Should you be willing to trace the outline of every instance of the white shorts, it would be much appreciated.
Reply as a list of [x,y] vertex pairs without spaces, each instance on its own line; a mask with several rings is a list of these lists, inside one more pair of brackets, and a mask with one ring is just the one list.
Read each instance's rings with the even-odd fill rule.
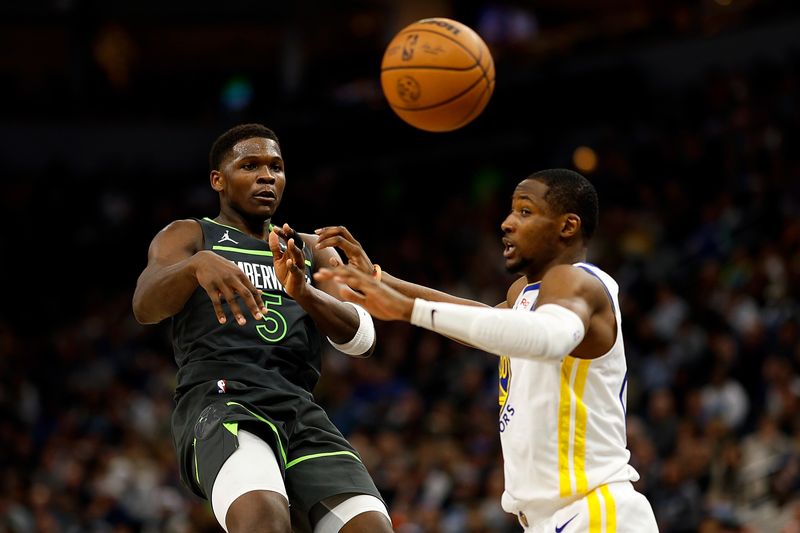
[[647,499],[635,490],[630,482],[619,482],[600,486],[584,497],[557,511],[551,518],[526,526],[527,520],[524,511],[520,513],[519,520],[526,533],[658,533],[657,523],[651,506]]

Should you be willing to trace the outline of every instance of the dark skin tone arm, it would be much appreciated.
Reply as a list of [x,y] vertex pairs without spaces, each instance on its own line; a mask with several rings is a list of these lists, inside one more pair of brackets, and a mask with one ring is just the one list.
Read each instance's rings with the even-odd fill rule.
[[[373,273],[373,264],[361,245],[344,226],[329,226],[315,231],[319,239],[315,247],[321,250],[330,249],[334,247],[341,249],[345,254],[348,260],[348,265],[367,274]],[[412,283],[393,276],[384,271],[381,275],[381,281],[402,294],[411,298],[419,298],[427,300],[473,306],[487,306],[480,302],[458,297],[435,289]],[[341,260],[337,263],[319,263],[335,267],[341,265]]]
[[[591,359],[601,356],[610,350],[616,338],[616,320],[608,297],[600,281],[585,271],[567,264],[553,266],[545,274],[542,280],[537,301],[538,306],[550,303],[560,305],[576,313],[584,323],[586,333],[582,343],[570,354],[578,358]],[[342,294],[344,299],[357,303],[369,311],[374,317],[384,320],[399,320],[410,321],[414,302],[413,298],[406,296],[355,268],[342,266],[332,269],[322,269],[315,275],[315,279],[335,279],[358,291]],[[518,295],[525,283],[518,281],[512,286]]]
[[[213,252],[203,249],[202,231],[198,223],[192,220],[175,221],[157,234],[151,243],[148,253],[148,263],[138,280],[133,299],[133,309],[136,320],[143,324],[157,323],[178,313],[199,285],[203,288],[211,299],[219,323],[228,322],[221,302],[228,301],[233,319],[242,326],[251,318],[259,321],[267,311],[260,292],[234,263]],[[270,247],[274,236],[277,254],[273,248],[276,272],[290,295],[308,312],[323,334],[339,344],[348,342],[357,331],[359,320],[355,310],[332,296],[347,288],[336,282],[319,282],[320,290],[305,283],[304,276],[305,265],[302,253],[293,243],[294,232],[287,226],[270,235]],[[315,263],[327,262],[338,257],[335,250],[315,251]],[[290,245],[285,253],[280,251],[277,237],[289,237]],[[374,351],[374,346],[360,357],[367,357]],[[311,244],[316,242],[315,236],[306,236]]]
[[[315,265],[324,265],[341,264],[341,259],[334,248],[317,248],[318,235],[295,233],[287,223],[280,228],[275,227],[269,236],[269,245],[272,252],[276,274],[288,294],[308,312],[321,331],[337,344],[346,343],[354,337],[359,325],[359,319],[356,311],[351,306],[343,304],[339,299],[339,295],[354,292],[346,286],[332,279],[317,280],[316,287],[305,282],[305,258],[302,252],[295,244],[295,238],[301,238],[306,246],[310,246],[313,252]],[[368,357],[374,351],[375,341],[372,346],[365,354],[356,357]],[[287,244],[285,252],[281,250],[279,238],[283,238]]]
[[148,263],[138,280],[133,299],[133,309],[136,320],[143,324],[155,324],[178,313],[198,286],[202,287],[211,299],[219,322],[224,324],[227,320],[222,307],[222,300],[228,301],[233,318],[241,325],[246,324],[246,314],[259,321],[262,317],[262,312],[266,312],[259,291],[236,265],[230,261],[212,252],[203,250],[202,231],[198,223],[191,220],[180,220],[172,223],[155,236],[148,251]]

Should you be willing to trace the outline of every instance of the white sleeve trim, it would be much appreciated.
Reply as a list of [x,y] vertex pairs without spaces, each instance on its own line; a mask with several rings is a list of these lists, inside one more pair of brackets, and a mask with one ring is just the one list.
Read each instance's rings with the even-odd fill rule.
[[567,355],[581,343],[585,334],[584,324],[578,315],[565,307],[555,304],[544,304],[532,312],[517,310],[467,306],[416,299],[412,312],[411,323],[464,342],[487,352],[502,356],[531,359],[540,358],[561,358]]
[[373,344],[375,339],[375,331],[373,321],[371,316],[365,309],[358,305],[351,302],[341,302],[354,307],[359,317],[359,326],[353,338],[345,344],[338,344],[334,342],[328,337],[330,344],[340,351],[348,355],[359,356],[367,352]]

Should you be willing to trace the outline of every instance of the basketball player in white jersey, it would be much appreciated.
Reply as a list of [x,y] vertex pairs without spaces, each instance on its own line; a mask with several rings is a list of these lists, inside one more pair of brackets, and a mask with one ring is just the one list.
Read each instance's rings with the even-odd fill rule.
[[500,396],[499,427],[505,467],[505,490],[501,501],[505,511],[515,514],[526,532],[569,533],[644,533],[658,530],[650,503],[630,484],[640,477],[629,463],[625,425],[627,375],[617,283],[606,273],[586,261],[587,244],[597,226],[598,202],[595,189],[582,175],[562,168],[538,172],[520,182],[513,193],[510,212],[502,224],[505,263],[508,270],[522,275],[508,290],[506,301],[493,308],[394,278],[372,264],[357,241],[343,227],[318,230],[320,247],[337,246],[347,254],[349,265],[319,271],[318,279],[336,279],[361,292],[341,295],[367,309],[374,317],[385,320],[403,320],[500,356]]

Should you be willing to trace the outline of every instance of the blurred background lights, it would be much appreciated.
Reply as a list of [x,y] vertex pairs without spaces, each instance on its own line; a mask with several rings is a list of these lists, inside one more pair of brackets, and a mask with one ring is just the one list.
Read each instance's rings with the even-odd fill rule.
[[573,164],[576,169],[584,173],[591,173],[596,169],[598,160],[596,152],[592,148],[585,146],[578,146],[573,153]]
[[223,87],[220,98],[223,107],[229,111],[241,111],[247,109],[252,102],[254,95],[254,91],[252,83],[245,77],[241,76],[237,76],[230,79]]

